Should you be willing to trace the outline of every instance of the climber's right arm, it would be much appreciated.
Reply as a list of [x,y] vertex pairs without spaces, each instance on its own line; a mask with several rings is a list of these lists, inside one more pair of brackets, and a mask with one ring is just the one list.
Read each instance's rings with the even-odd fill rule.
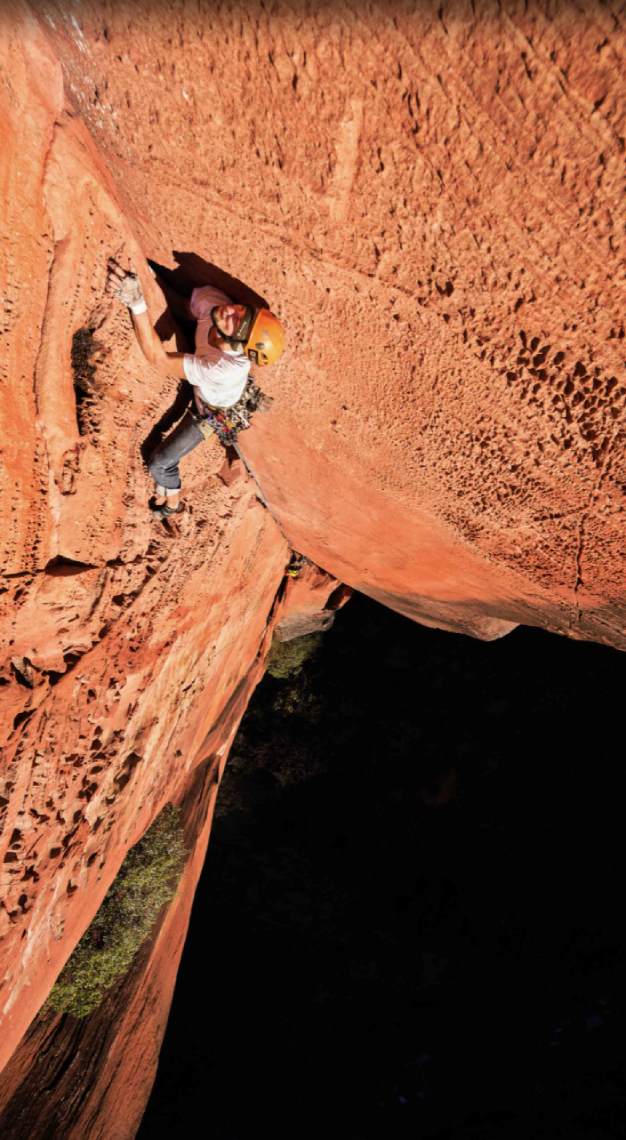
[[186,378],[183,366],[185,354],[180,352],[166,352],[151,322],[147,308],[143,311],[136,312],[131,308],[131,315],[133,326],[137,340],[143,354],[150,363],[154,367],[162,374],[179,378]]
[[135,273],[124,270],[111,258],[108,265],[107,290],[130,309],[134,331],[141,351],[150,364],[163,374],[185,379],[184,364],[184,353],[167,353],[151,322],[140,281]]

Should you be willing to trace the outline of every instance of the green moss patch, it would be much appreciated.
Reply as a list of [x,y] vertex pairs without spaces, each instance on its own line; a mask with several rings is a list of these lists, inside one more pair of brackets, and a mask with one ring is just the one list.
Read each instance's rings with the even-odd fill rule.
[[322,633],[315,633],[284,642],[278,640],[274,638],[267,661],[267,672],[272,676],[280,680],[290,678],[300,673],[305,663],[316,653],[322,642]]
[[183,838],[180,809],[168,804],[139,842],[129,851],[95,918],[75,949],[53,988],[46,1003],[46,1009],[80,1018],[88,1016],[99,1006],[111,986],[127,973],[137,951],[152,931],[163,906],[172,899],[185,864],[186,854]]

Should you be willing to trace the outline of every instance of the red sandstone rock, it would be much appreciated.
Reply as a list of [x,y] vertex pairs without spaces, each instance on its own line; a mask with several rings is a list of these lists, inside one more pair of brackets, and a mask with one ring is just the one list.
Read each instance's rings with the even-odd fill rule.
[[[170,401],[176,384],[158,381],[137,350],[126,314],[102,296],[106,255],[137,247],[86,128],[64,104],[61,69],[38,22],[26,13],[5,21],[4,139],[11,181],[3,241],[9,252],[5,282],[10,386],[3,386],[4,487],[1,502],[5,566],[2,737],[5,743],[0,804],[3,808],[0,968],[3,1023],[0,1064],[7,1060],[104,895],[125,854],[167,800],[180,796],[198,764],[206,758],[206,737],[220,723],[223,738],[215,748],[225,756],[230,737],[223,719],[236,692],[246,691],[290,550],[248,479],[236,489],[226,488],[213,477],[223,461],[220,447],[208,445],[188,461],[189,508],[174,542],[145,510],[149,487],[137,448]],[[97,339],[109,354],[93,368],[89,398],[77,409],[71,369],[72,333],[97,326]]]
[[0,1077],[0,1125],[3,1135],[11,1137],[64,1135],[73,1140],[128,1140],[135,1135],[151,1089],[198,876],[202,868],[217,788],[218,765],[202,765],[187,800],[187,835],[193,851],[175,896],[149,949],[140,951],[126,979],[111,992],[95,1013],[81,1023],[55,1015],[36,1019]]
[[[168,799],[183,796],[216,733],[225,752],[263,656],[291,546],[332,576],[425,623],[494,638],[521,621],[624,647],[624,375],[622,175],[624,138],[623,29],[617,6],[562,7],[552,16],[540,6],[412,5],[399,0],[389,8],[240,6],[208,9],[102,5],[88,0],[70,11],[62,3],[17,4],[2,13],[0,111],[3,163],[0,282],[4,308],[2,374],[2,525],[6,640],[2,660],[4,740],[1,935],[2,1063],[8,1058],[103,896],[125,853]],[[191,507],[176,542],[145,516],[148,486],[137,448],[175,393],[175,383],[159,380],[139,354],[126,314],[103,296],[104,266],[109,254],[136,261],[155,317],[164,309],[143,257],[196,274],[204,257],[268,298],[285,320],[290,341],[284,359],[262,381],[275,403],[241,440],[242,454],[256,479],[217,480],[224,456],[209,445],[185,461]],[[123,1023],[120,1080],[139,1046],[130,1019]],[[77,368],[87,392],[78,407],[72,380],[72,337],[83,329]],[[110,1108],[95,1111],[101,1131]],[[157,1000],[161,1028],[168,998]]]
[[[276,404],[241,443],[291,543],[338,578],[420,619],[491,637],[522,621],[623,646],[624,485],[623,434],[624,386],[621,196],[624,95],[619,62],[624,40],[620,18],[598,3],[583,14],[566,5],[552,18],[540,5],[474,8],[466,4],[407,5],[361,12],[340,5],[295,13],[244,5],[235,32],[229,8],[213,8],[206,20],[165,10],[106,15],[96,5],[82,4],[79,30],[51,4],[48,32],[63,60],[68,90],[114,179],[143,250],[172,266],[175,250],[193,251],[227,269],[269,298],[286,320],[290,345],[283,361],[266,379]],[[248,96],[262,90],[264,111]]]

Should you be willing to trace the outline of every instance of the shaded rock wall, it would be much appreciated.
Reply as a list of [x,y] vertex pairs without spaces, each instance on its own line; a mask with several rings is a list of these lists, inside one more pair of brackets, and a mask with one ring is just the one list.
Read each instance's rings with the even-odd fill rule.
[[[275,5],[82,3],[78,8],[22,1],[1,14],[3,168],[0,282],[4,309],[1,365],[3,602],[3,877],[0,956],[1,1064],[9,1057],[99,903],[128,849],[167,800],[182,796],[216,731],[224,759],[235,726],[221,718],[254,677],[292,546],[337,578],[424,622],[495,638],[521,621],[624,646],[624,386],[622,171],[624,142],[623,27],[617,5],[483,5]],[[103,297],[104,265],[109,254],[136,261],[156,320],[164,306],[144,256],[174,268],[195,255],[216,264],[271,300],[289,328],[289,351],[263,381],[276,402],[242,440],[242,452],[269,509],[258,501],[253,478],[217,482],[222,455],[210,444],[185,461],[189,509],[176,540],[146,519],[147,484],[139,448],[176,393],[175,382],[157,379],[135,346],[127,315]]]

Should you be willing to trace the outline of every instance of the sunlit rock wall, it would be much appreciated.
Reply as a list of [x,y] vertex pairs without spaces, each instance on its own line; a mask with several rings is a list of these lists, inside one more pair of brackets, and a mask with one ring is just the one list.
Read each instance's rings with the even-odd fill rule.
[[64,63],[67,91],[107,163],[144,252],[174,267],[176,251],[199,253],[259,290],[286,320],[290,349],[265,382],[277,399],[274,408],[243,445],[291,542],[339,578],[417,617],[492,637],[519,620],[624,645],[624,294],[623,289],[624,27],[617,3],[407,3],[380,4],[286,4],[81,5],[71,19],[60,5],[46,5],[43,23]]

